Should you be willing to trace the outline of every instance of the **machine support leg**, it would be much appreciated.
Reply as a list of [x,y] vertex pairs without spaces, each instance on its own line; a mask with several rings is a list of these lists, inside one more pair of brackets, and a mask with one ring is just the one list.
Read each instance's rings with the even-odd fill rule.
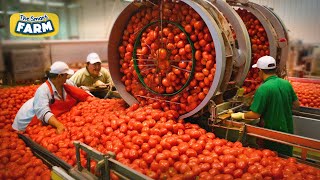
[[106,174],[105,178],[106,176],[108,180],[110,179],[110,167],[108,159],[110,158],[110,155],[108,154],[106,155],[104,155],[105,167],[104,166],[105,170],[105,176]]
[[87,161],[86,165],[86,169],[89,171],[90,171],[91,165],[91,159],[89,155],[87,155],[86,160]]
[[76,148],[76,155],[77,163],[77,167],[80,172],[82,171],[82,168],[80,158],[80,143],[78,142],[74,142],[74,144]]
[[301,158],[302,160],[306,160],[307,156],[307,149],[302,148],[301,151]]

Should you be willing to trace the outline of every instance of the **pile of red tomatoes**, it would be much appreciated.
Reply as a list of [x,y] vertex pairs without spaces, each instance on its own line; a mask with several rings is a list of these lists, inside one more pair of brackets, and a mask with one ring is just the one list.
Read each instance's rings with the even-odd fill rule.
[[[143,107],[135,104],[128,108],[124,100],[108,99],[99,99],[91,97],[84,102],[80,102],[69,111],[57,118],[66,126],[67,130],[61,134],[56,134],[55,129],[50,126],[43,126],[39,124],[28,127],[25,134],[29,136],[35,141],[71,165],[75,165],[76,156],[73,141],[80,141],[103,153],[110,151],[115,152],[117,160],[140,172],[154,179],[259,179],[320,179],[320,171],[313,167],[298,163],[293,158],[285,159],[278,157],[275,152],[266,149],[261,150],[245,147],[239,142],[230,142],[224,139],[216,138],[214,134],[206,131],[197,125],[188,123],[178,119],[179,115],[176,111],[171,110],[163,111],[159,105],[155,103]],[[0,152],[1,168],[0,173],[1,179],[19,179],[18,177],[34,179],[46,179],[50,177],[50,172],[42,162],[35,158],[21,140],[17,138],[17,134],[8,129],[12,123],[4,125],[6,129],[0,130]],[[86,161],[86,154],[81,151],[81,163],[84,167]],[[96,163],[91,162],[91,168],[95,169]],[[113,173],[111,179],[119,179]]]
[[12,124],[14,118],[16,114],[20,108],[23,104],[25,102],[33,96],[36,90],[39,86],[35,85],[31,85],[31,86],[6,88],[0,89],[0,108],[1,106],[0,115],[0,129],[4,128],[5,125]]
[[[114,152],[118,161],[154,179],[259,179],[288,179],[299,178],[316,179],[320,177],[320,171],[313,167],[298,163],[294,158],[284,159],[277,156],[276,153],[266,149],[259,150],[242,146],[240,142],[230,142],[224,139],[216,138],[214,134],[206,131],[195,124],[186,123],[182,120],[177,119],[179,115],[176,111],[171,110],[163,111],[156,106],[150,105],[142,107],[136,104],[128,108],[123,100],[89,98],[87,101],[80,103],[71,110],[58,118],[62,122],[64,123],[68,130],[61,134],[57,135],[51,126],[45,126],[37,125],[27,128],[27,134],[36,142],[40,144],[70,164],[75,166],[75,151],[72,141],[77,140],[85,143],[97,150],[103,153],[110,151]],[[81,156],[81,165],[86,165],[86,155],[82,151]],[[96,163],[91,162],[91,169],[95,169]],[[118,179],[113,173],[112,179]]]
[[292,85],[297,95],[301,105],[302,106],[316,108],[320,108],[320,85],[319,83],[303,82],[291,82]]
[[17,133],[12,130],[11,126],[14,118],[17,112],[24,102],[33,97],[34,93],[38,86],[32,86],[6,88],[0,89],[0,102],[1,106],[0,113],[0,179],[28,179],[32,180],[39,179],[39,180],[50,179],[50,170],[41,160],[36,158],[32,153],[29,147],[26,147],[25,143],[20,139],[18,138]]
[[[251,40],[251,45],[252,57],[251,66],[256,63],[259,58],[266,55],[270,55],[268,38],[264,28],[258,19],[250,12],[244,9],[238,9],[237,12],[245,24],[249,34],[249,36]],[[249,93],[257,89],[260,84],[261,84],[262,80],[259,76],[258,73],[258,69],[256,68],[251,68],[249,71],[244,83],[245,93]]]

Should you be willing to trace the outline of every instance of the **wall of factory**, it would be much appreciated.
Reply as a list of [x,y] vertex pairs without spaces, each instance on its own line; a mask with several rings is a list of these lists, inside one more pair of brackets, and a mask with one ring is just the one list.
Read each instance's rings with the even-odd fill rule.
[[[305,1],[299,0],[252,0],[250,1],[258,4],[267,6],[273,9],[276,14],[281,18],[289,31],[290,39],[294,41],[299,40],[303,41],[303,43],[307,43],[320,44],[320,22],[318,18],[320,17],[320,0],[309,0]],[[93,39],[108,38],[115,19],[117,18],[120,13],[129,3],[122,0],[93,0],[89,1],[85,0],[79,0],[80,8],[78,12],[79,14],[79,33],[80,39]]]
[[264,5],[268,7],[273,8],[274,12],[280,17],[286,26],[289,31],[289,35],[292,40],[300,40],[304,43],[316,44],[320,44],[320,23],[319,19],[320,15],[320,0],[308,0],[304,1],[298,0],[252,0],[250,1],[262,5]]

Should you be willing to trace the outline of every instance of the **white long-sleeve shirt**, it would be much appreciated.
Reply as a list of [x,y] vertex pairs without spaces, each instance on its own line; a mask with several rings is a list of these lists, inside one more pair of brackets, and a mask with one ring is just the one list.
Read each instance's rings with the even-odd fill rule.
[[[38,119],[47,124],[50,117],[54,115],[51,111],[50,106],[49,108],[50,101],[52,97],[50,90],[47,84],[43,83],[36,91],[34,97],[30,99],[25,103],[23,105],[19,110],[16,116],[12,125],[13,129],[21,131],[24,131],[35,115],[36,115]],[[55,87],[49,79],[48,80],[50,84],[51,84],[54,96],[54,99],[61,100],[65,100],[67,95],[65,89],[63,89],[63,97],[60,96],[57,91]]]

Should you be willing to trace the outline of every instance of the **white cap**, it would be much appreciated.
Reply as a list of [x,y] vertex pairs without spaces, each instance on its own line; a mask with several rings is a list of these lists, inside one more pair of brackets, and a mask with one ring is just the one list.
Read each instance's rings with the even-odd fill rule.
[[99,55],[96,53],[90,53],[87,57],[87,62],[89,62],[91,64],[97,63],[97,62],[101,63],[101,61]]
[[53,63],[50,68],[50,73],[57,74],[67,74],[71,75],[74,74],[74,71],[70,69],[66,63],[59,61],[57,61]]
[[267,69],[275,69],[276,67],[276,61],[273,57],[269,56],[264,56],[260,58],[259,58],[256,64],[252,65],[252,68]]

